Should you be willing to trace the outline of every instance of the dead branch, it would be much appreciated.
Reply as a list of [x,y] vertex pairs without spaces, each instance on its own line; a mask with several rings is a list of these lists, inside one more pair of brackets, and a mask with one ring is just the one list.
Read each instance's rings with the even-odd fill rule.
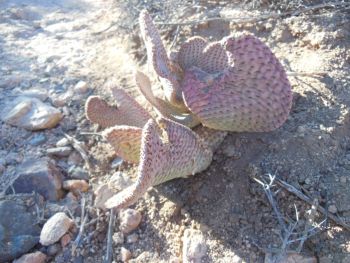
[[[295,195],[302,200],[310,204],[311,205],[313,205],[313,201],[312,199],[301,192],[293,186],[280,179],[276,178],[276,183],[285,189],[289,192]],[[317,206],[317,210],[323,214],[327,217],[331,219],[336,223],[342,226],[346,229],[350,231],[350,226],[344,222],[341,218],[333,214],[328,212],[326,209],[321,206]]]
[[86,164],[87,165],[89,170],[93,169],[92,168],[88,155],[84,148],[84,144],[73,137],[65,133],[64,134],[64,135],[68,140],[75,150],[79,152],[81,156],[84,160]]
[[114,230],[115,220],[115,210],[111,208],[110,213],[109,222],[107,238],[107,245],[106,256],[104,262],[105,263],[111,263],[113,259],[113,247],[112,249],[113,242],[112,238]]

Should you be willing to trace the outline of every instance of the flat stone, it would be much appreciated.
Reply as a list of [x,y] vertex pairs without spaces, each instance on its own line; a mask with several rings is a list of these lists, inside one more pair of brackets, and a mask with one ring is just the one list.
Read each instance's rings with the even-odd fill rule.
[[37,98],[23,97],[19,97],[13,101],[7,104],[1,114],[1,119],[8,124],[30,130],[39,130],[53,128],[59,123],[63,116],[59,110],[51,106],[44,103]]
[[88,180],[89,178],[89,173],[84,169],[80,167],[76,166],[72,165],[74,166],[69,167],[68,172],[68,177],[73,179],[77,179]]
[[65,213],[61,212],[59,212],[52,216],[44,225],[40,235],[40,243],[45,246],[51,245],[60,240],[61,237],[73,226],[74,222],[74,221],[69,218]]
[[[30,159],[26,161],[18,167],[14,182],[13,182],[12,186],[16,193],[29,193],[36,192],[43,196],[47,200],[59,200],[62,196],[62,192],[61,188],[62,184],[62,179],[63,177],[60,171],[58,170],[53,161],[47,158],[37,160],[35,159]],[[7,191],[7,193],[10,193],[11,189],[10,187]]]
[[47,256],[43,253],[39,251],[36,252],[27,254],[26,254],[17,259],[12,262],[14,263],[45,263],[46,261]]
[[40,228],[37,224],[37,215],[30,210],[30,206],[28,205],[30,197],[26,197],[22,195],[11,195],[0,198],[0,262],[10,261],[26,253],[36,245],[39,240]]
[[47,149],[46,151],[49,156],[64,157],[65,157],[69,156],[72,151],[72,147],[68,146],[63,146],[61,147],[56,147]]

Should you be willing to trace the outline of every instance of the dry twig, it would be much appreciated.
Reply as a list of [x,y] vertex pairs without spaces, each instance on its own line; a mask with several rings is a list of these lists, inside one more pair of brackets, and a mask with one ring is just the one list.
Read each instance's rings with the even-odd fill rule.
[[64,132],[64,136],[68,139],[70,143],[73,147],[75,150],[79,152],[81,156],[84,160],[89,169],[91,170],[92,168],[88,155],[85,149],[84,148],[84,144],[73,137],[65,133]]
[[[311,205],[313,205],[313,200],[309,197],[304,194],[293,186],[280,179],[276,178],[276,180],[277,184],[281,186],[289,192],[295,195],[304,201],[310,204]],[[331,219],[336,223],[344,227],[345,229],[350,230],[350,226],[347,224],[337,216],[333,214],[328,212],[326,209],[321,206],[317,206],[317,210],[326,216]]]
[[115,220],[116,215],[114,209],[111,209],[110,212],[109,222],[107,238],[107,245],[106,256],[104,260],[104,263],[111,263],[113,259],[113,250],[112,246],[113,242],[112,238],[114,230]]

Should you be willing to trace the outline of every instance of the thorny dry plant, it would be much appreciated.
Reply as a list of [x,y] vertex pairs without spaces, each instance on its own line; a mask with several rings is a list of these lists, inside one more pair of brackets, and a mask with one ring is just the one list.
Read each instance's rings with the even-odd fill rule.
[[[255,178],[252,178],[262,186],[265,194],[273,210],[278,222],[280,229],[278,233],[281,242],[278,249],[262,248],[256,244],[259,248],[269,256],[269,262],[274,263],[278,263],[285,257],[287,253],[294,253],[292,252],[300,253],[306,240],[318,233],[327,226],[327,217],[319,223],[316,222],[317,210],[317,201],[314,201],[309,210],[305,214],[305,220],[300,220],[300,215],[295,204],[294,203],[295,216],[295,220],[283,216],[275,199],[276,194],[281,190],[279,189],[274,192],[273,188],[277,185],[274,180],[277,180],[276,175],[266,174],[266,181],[263,177],[259,179]],[[300,228],[304,228],[301,232]]]

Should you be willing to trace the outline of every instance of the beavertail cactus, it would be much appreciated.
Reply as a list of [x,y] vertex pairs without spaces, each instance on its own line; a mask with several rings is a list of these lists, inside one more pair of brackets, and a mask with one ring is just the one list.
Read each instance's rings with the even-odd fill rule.
[[149,78],[141,72],[135,72],[136,84],[143,95],[153,107],[159,118],[153,119],[149,113],[122,89],[111,87],[111,91],[118,104],[115,108],[97,96],[90,97],[86,103],[86,112],[87,118],[105,128],[101,135],[114,147],[116,154],[128,162],[138,163],[138,176],[134,184],[118,193],[106,202],[106,208],[124,208],[136,202],[150,187],[175,178],[189,176],[204,170],[211,162],[213,153],[229,131],[241,132],[245,131],[252,132],[271,131],[281,126],[287,118],[291,107],[292,97],[291,87],[281,64],[269,48],[254,36],[245,35],[238,38],[227,37],[218,42],[210,43],[200,37],[194,37],[181,45],[178,52],[173,52],[170,59],[148,12],[144,11],[140,15],[140,29],[146,46],[149,65],[153,68],[162,85],[165,99],[155,96]]

